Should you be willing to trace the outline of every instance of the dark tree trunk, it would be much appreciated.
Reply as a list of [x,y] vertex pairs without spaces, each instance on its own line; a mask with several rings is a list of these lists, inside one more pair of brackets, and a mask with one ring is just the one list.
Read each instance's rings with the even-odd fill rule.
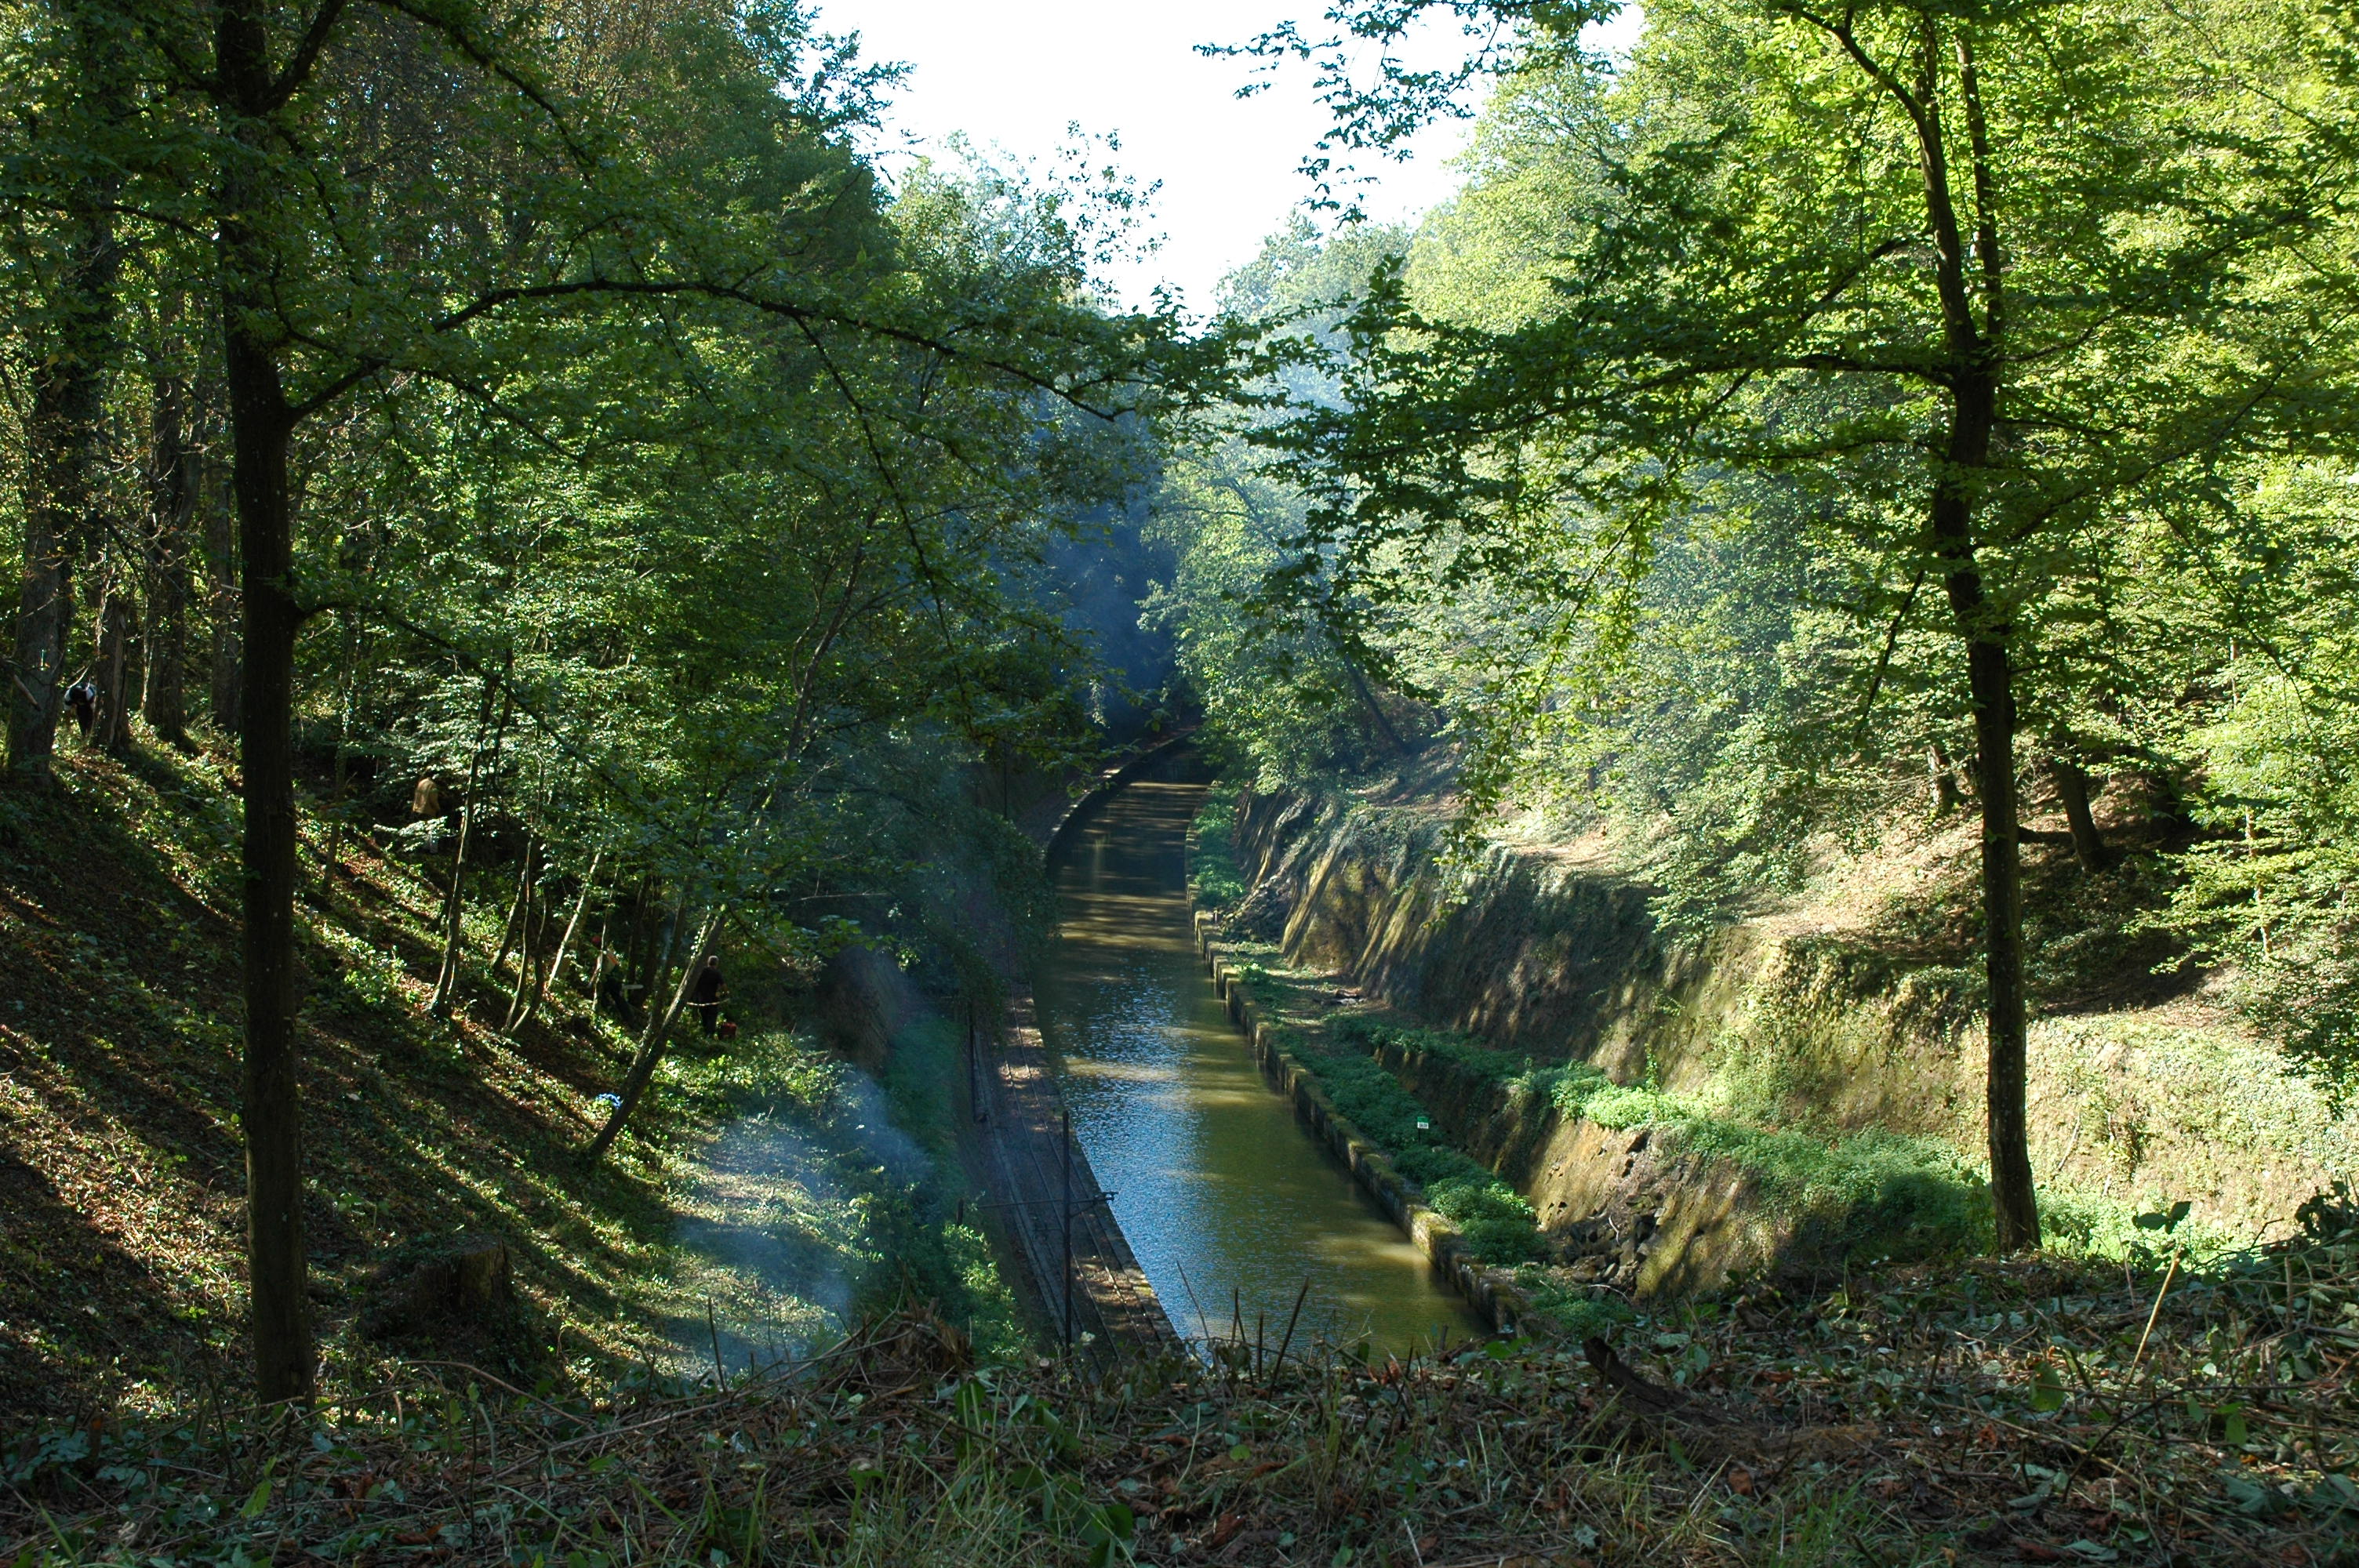
[[39,780],[49,776],[62,701],[65,640],[71,622],[71,587],[67,540],[72,536],[79,505],[73,492],[88,468],[72,451],[78,429],[88,428],[78,409],[95,420],[97,396],[84,396],[71,368],[51,364],[38,374],[27,424],[24,545],[8,699],[7,762],[12,772]]
[[128,570],[119,563],[111,565],[105,575],[99,611],[93,678],[99,688],[98,710],[92,741],[110,754],[120,755],[128,750],[131,699],[136,688],[131,664],[136,618],[128,584]]
[[[256,1393],[263,1404],[310,1400],[314,1390],[315,1359],[306,1285],[302,1144],[293,952],[298,839],[291,736],[294,651],[299,616],[293,592],[288,454],[293,422],[271,345],[256,341],[243,319],[259,305],[238,280],[264,276],[262,248],[242,216],[223,220],[227,369],[234,451],[233,475],[244,567],[241,756],[244,776],[244,924],[246,1049],[242,1120],[247,1149],[249,1252]],[[263,47],[260,25],[242,9],[228,9],[221,28],[224,70],[255,69]],[[234,215],[252,211],[242,171],[233,168],[224,211]]]
[[1968,473],[1986,464],[1996,406],[1996,386],[1986,373],[1962,375],[1956,389],[1947,470],[1936,485],[1931,519],[1957,631],[1965,642],[1976,735],[1975,782],[1982,825],[1982,873],[1987,990],[1987,1131],[1998,1247],[2002,1252],[2038,1247],[2039,1235],[2034,1179],[2027,1150],[2027,1024],[2015,746],[2016,716],[2007,631],[1987,601],[1976,557]]
[[198,467],[189,434],[187,385],[179,376],[161,372],[154,378],[149,471],[150,520],[145,565],[147,611],[146,679],[142,708],[158,739],[177,748],[186,745],[186,642],[190,535],[197,500]]
[[265,1405],[309,1401],[315,1390],[316,1357],[306,1285],[303,1154],[294,970],[294,900],[299,881],[291,729],[295,647],[300,615],[294,585],[288,452],[297,416],[287,396],[269,323],[277,258],[269,228],[275,203],[267,120],[277,105],[261,0],[217,0],[215,54],[223,141],[218,231],[224,361],[243,588],[241,739],[245,814],[243,860],[245,1051],[242,1122],[246,1145],[252,1333],[257,1400]]
[[[2038,1247],[2040,1238],[2027,1137],[2022,904],[2014,739],[2016,720],[2008,627],[1999,609],[1988,601],[1977,557],[1975,514],[1997,424],[2006,323],[1995,189],[1970,37],[1962,27],[1953,34],[1958,103],[1963,111],[1971,147],[1975,241],[1964,243],[1952,192],[1939,101],[1939,28],[1930,23],[1919,32],[1919,85],[1915,95],[1890,76],[1881,78],[1909,115],[1917,132],[1946,348],[1951,415],[1945,451],[1934,475],[1929,523],[1958,633],[1965,644],[1977,745],[1974,772],[1981,819],[1987,995],[1987,1130],[1997,1248],[2003,1252]],[[1846,23],[1841,38],[1857,52]]]
[[202,511],[208,630],[208,707],[213,725],[225,735],[238,732],[242,719],[243,657],[239,628],[242,616],[234,496],[223,494],[218,481],[224,470],[219,462],[209,460],[201,464],[199,495]]
[[[102,449],[105,382],[113,344],[119,252],[108,215],[100,209],[77,219],[57,335],[36,374],[25,427],[24,546],[7,709],[7,761],[12,773],[37,780],[50,777],[56,732],[63,704],[65,649],[73,617],[74,570],[96,536],[97,471]],[[92,191],[93,208],[101,206],[105,191]]]
[[2049,774],[2062,806],[2075,853],[2082,868],[2092,872],[2104,871],[2113,863],[2113,853],[2094,821],[2091,806],[2090,779],[2084,771],[2068,756],[2059,753],[2050,759]]

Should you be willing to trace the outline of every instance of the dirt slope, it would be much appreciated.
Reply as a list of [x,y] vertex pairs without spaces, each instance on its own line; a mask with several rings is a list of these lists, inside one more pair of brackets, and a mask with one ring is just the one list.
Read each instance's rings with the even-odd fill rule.
[[[147,754],[123,763],[82,752],[63,759],[59,789],[0,793],[0,1421],[174,1405],[243,1381],[242,1168],[236,1125],[240,1014],[235,925],[237,805],[220,758]],[[563,1001],[514,1040],[484,1024],[502,1010],[481,969],[491,939],[476,932],[471,989],[453,1023],[430,1021],[419,1004],[432,976],[431,887],[346,838],[336,874],[324,880],[317,822],[308,822],[302,899],[305,1082],[315,1299],[332,1379],[361,1378],[382,1349],[356,1334],[354,1322],[367,1276],[388,1249],[468,1229],[495,1232],[514,1245],[521,1312],[478,1351],[526,1364],[638,1348],[613,1325],[621,1301],[642,1289],[669,1234],[658,1166],[643,1145],[591,1177],[570,1158],[614,1067],[614,1044]]]

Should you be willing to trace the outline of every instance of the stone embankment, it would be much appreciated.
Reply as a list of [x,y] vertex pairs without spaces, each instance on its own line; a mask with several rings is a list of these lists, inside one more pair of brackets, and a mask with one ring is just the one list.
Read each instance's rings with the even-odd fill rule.
[[[1594,1066],[1619,1085],[1644,1084],[1771,1135],[1785,1128],[1830,1141],[1864,1135],[1928,1140],[1976,1164],[1983,1146],[1979,978],[1970,969],[1928,961],[1873,925],[1871,899],[1832,898],[1767,911],[1683,942],[1656,930],[1647,885],[1617,865],[1605,841],[1495,846],[1473,866],[1452,872],[1440,852],[1446,811],[1430,789],[1389,797],[1245,793],[1235,810],[1235,860],[1250,892],[1227,922],[1230,935],[1294,970],[1317,972],[1422,1026],[1458,1032],[1509,1054]],[[2045,1010],[2029,1042],[2034,1163],[2060,1224],[2100,1211],[2162,1208],[2185,1198],[2219,1236],[2265,1234],[2359,1161],[2353,1122],[2217,1008],[2188,994]],[[1733,1268],[1773,1267],[1799,1238],[1791,1220],[1766,1213],[1745,1169],[1669,1148],[1644,1125],[1615,1130],[1562,1115],[1452,1061],[1396,1050],[1383,1064],[1430,1108],[1451,1141],[1522,1192],[1576,1269],[1647,1291],[1712,1284]],[[1887,899],[1919,897],[1973,847],[1930,830],[1904,858],[1863,869]]]
[[1125,1353],[1178,1351],[1180,1340],[1107,1205],[1093,1200],[1101,1189],[1085,1154],[1066,1130],[1061,1098],[1036,1023],[1028,992],[1012,997],[999,1039],[980,1048],[970,1084],[970,1116],[961,1150],[970,1177],[985,1195],[982,1215],[1005,1256],[1015,1261],[1036,1315],[1059,1338],[1064,1335],[1070,1303],[1072,1341]]

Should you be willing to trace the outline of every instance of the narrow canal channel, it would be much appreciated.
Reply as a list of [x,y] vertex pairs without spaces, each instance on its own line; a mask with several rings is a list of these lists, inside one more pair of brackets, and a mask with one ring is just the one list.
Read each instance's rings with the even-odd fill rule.
[[1125,786],[1082,833],[1059,871],[1061,935],[1037,994],[1044,1038],[1057,1063],[1077,1135],[1141,1264],[1180,1333],[1193,1338],[1226,1336],[1239,1311],[1249,1339],[1259,1319],[1274,1349],[1306,1280],[1310,1283],[1297,1339],[1368,1337],[1396,1352],[1479,1331],[1481,1325],[1265,1083],[1195,953],[1185,887],[1184,834],[1205,793],[1201,785],[1143,782]]

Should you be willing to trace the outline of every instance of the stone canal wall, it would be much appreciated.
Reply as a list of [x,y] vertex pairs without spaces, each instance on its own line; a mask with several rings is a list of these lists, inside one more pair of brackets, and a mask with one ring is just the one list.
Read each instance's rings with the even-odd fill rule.
[[1502,1333],[1513,1332],[1528,1315],[1529,1304],[1508,1271],[1485,1267],[1471,1257],[1457,1225],[1421,1202],[1415,1185],[1403,1177],[1382,1151],[1333,1104],[1313,1074],[1278,1043],[1277,1035],[1243,979],[1218,949],[1216,923],[1201,910],[1194,917],[1198,948],[1233,1022],[1238,1027],[1267,1082],[1292,1103],[1298,1118],[1347,1169],[1354,1181],[1401,1229],[1438,1271],[1484,1319]]

